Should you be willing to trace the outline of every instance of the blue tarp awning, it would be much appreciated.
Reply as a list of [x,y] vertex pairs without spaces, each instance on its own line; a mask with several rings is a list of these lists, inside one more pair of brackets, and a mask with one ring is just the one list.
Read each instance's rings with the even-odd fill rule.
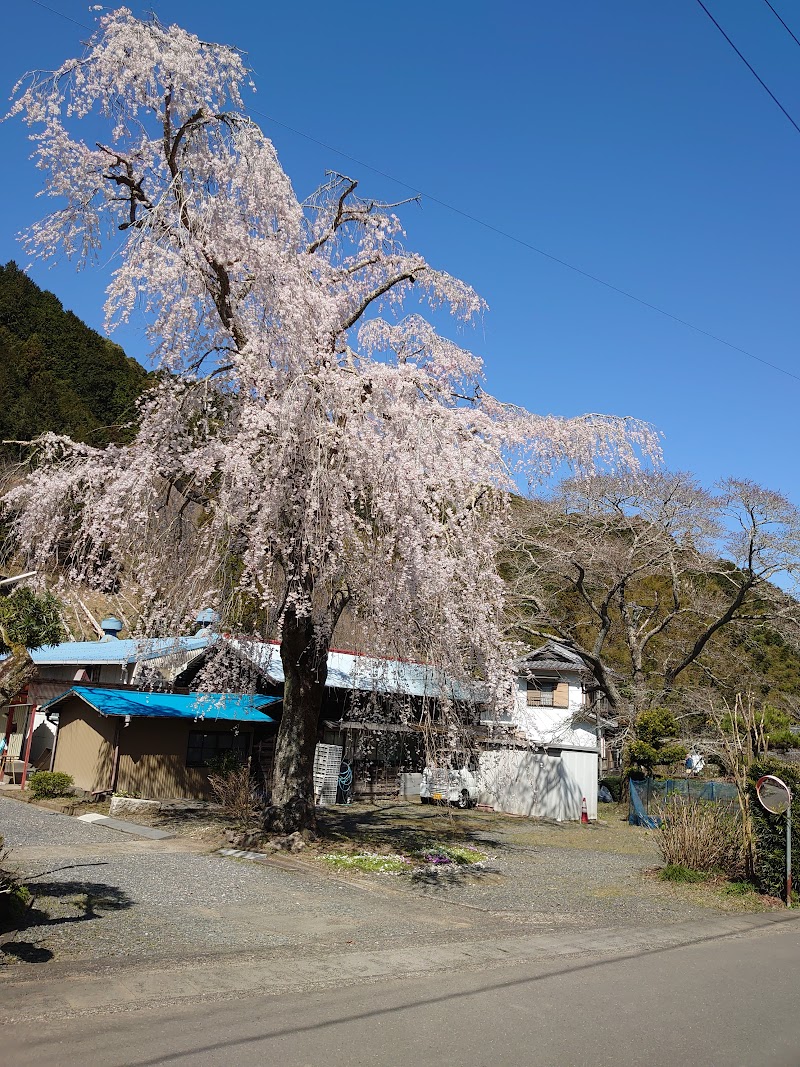
[[280,698],[256,694],[226,693],[195,693],[183,694],[83,686],[74,686],[45,705],[43,710],[57,710],[59,704],[71,696],[77,696],[99,713],[106,716],[122,716],[214,721],[219,720],[242,722],[267,723],[275,721],[264,709],[281,702]]

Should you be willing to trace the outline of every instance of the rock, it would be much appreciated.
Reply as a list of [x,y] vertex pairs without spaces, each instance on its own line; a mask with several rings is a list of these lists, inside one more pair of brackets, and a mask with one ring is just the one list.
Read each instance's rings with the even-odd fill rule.
[[149,800],[118,796],[113,796],[111,800],[109,811],[110,816],[114,817],[122,815],[135,815],[145,813],[156,813],[160,811],[161,807],[161,802],[157,800]]
[[296,831],[286,837],[286,847],[290,852],[295,853],[300,851],[307,846],[300,831]]

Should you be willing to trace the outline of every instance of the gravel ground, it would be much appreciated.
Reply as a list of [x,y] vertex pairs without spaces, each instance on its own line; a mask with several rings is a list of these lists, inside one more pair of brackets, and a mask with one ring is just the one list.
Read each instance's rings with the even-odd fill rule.
[[374,947],[503,936],[523,925],[550,930],[619,926],[661,925],[714,915],[685,892],[646,878],[642,871],[658,862],[651,842],[615,828],[563,829],[466,812],[460,825],[438,814],[363,805],[346,817],[383,829],[415,819],[425,836],[468,836],[494,857],[487,870],[467,877],[445,871],[415,879],[362,875],[332,876],[319,861],[305,858],[264,865],[206,853],[203,845],[183,837],[157,842],[142,840],[10,799],[0,797],[0,830],[11,850],[11,862],[25,875],[36,897],[28,926],[4,947],[6,962],[87,961],[108,962],[190,958],[205,954],[294,955],[301,946],[304,951]]

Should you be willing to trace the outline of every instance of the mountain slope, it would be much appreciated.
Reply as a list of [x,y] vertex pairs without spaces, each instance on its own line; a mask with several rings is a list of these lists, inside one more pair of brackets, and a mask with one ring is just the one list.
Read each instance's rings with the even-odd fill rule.
[[38,287],[11,261],[0,270],[0,440],[27,440],[45,431],[67,434],[77,440],[101,446],[126,440],[131,432],[126,427],[135,414],[135,403],[148,383],[149,373],[135,360],[126,356],[121,348],[85,325],[75,314],[65,310],[55,295]]

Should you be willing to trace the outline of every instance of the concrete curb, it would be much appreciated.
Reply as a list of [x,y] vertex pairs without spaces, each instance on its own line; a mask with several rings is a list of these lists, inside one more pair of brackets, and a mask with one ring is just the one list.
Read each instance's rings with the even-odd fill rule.
[[114,818],[97,813],[88,813],[75,817],[80,821],[104,826],[110,829],[124,833],[136,835],[154,840],[172,839],[175,835],[155,828]]

